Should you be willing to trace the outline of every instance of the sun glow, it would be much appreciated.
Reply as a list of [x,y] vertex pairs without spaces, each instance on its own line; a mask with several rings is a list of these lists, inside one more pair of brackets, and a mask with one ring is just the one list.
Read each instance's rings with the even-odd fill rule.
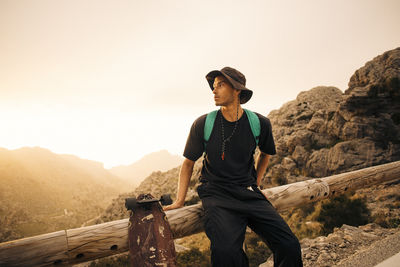
[[334,86],[344,91],[355,70],[376,56],[399,45],[400,37],[398,33],[400,1],[357,0],[351,1],[239,1],[104,1],[27,0],[13,1],[0,1],[0,148],[14,149],[26,146],[39,146],[57,153],[73,154],[83,158],[103,162],[106,167],[131,163],[148,153],[165,149],[172,153],[181,155],[192,123],[197,117],[214,109],[212,94],[205,79],[206,72],[228,66],[236,68],[246,75],[247,87],[255,92],[246,107],[264,115],[296,97],[298,93],[320,85]]
[[[49,149],[55,153],[72,154],[88,159],[103,162],[106,168],[122,164],[130,164],[139,159],[145,154],[165,149],[174,154],[182,154],[189,129],[194,117],[189,114],[169,115],[165,113],[147,112],[128,112],[104,110],[83,110],[59,109],[55,110],[43,109],[36,109],[35,111],[15,110],[8,109],[0,113],[0,120],[3,126],[0,132],[1,147],[15,149],[24,146],[37,146]],[[161,114],[165,119],[160,119]]]

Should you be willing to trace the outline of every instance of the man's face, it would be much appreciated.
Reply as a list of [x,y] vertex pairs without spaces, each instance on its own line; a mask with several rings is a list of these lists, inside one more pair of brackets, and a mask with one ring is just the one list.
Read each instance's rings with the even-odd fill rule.
[[226,106],[230,104],[234,103],[235,100],[240,91],[233,88],[227,79],[223,76],[217,76],[214,80],[213,87],[213,91],[215,103],[216,106]]

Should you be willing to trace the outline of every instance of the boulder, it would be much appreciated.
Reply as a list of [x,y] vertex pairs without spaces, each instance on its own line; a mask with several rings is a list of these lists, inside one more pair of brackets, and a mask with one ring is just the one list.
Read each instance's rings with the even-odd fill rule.
[[[275,165],[274,172],[269,172],[266,176],[283,171],[289,177],[298,176],[300,172],[311,177],[322,177],[393,161],[400,160],[400,47],[376,57],[354,73],[349,82],[349,87],[344,93],[336,87],[321,86],[299,93],[296,99],[285,104],[280,109],[271,111],[268,116],[271,122],[277,150],[277,159],[271,161]],[[287,158],[292,159],[295,164],[288,164]],[[263,181],[270,181],[269,177]],[[292,165],[292,169],[287,168]]]

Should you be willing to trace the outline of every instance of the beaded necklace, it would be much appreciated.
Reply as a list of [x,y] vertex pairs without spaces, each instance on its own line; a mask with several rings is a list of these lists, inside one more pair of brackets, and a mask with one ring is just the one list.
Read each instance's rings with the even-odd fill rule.
[[235,123],[234,128],[230,136],[229,137],[225,139],[224,126],[223,121],[223,117],[222,110],[221,108],[221,113],[220,120],[221,118],[222,136],[222,144],[221,159],[224,160],[225,156],[225,143],[229,141],[231,141],[230,140],[235,132],[236,129],[238,124],[239,119],[238,116],[239,108],[239,104],[238,102],[237,109],[237,118]]

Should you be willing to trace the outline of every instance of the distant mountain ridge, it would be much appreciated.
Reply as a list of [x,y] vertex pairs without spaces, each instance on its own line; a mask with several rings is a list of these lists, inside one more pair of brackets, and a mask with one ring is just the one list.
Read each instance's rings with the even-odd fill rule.
[[129,190],[129,184],[105,169],[102,163],[78,158],[72,155],[55,154],[49,150],[38,147],[24,147],[14,150],[0,149],[0,208],[0,242],[31,235],[78,227],[85,221],[101,212],[112,199],[125,190]]
[[[13,150],[0,148],[0,209],[0,242],[54,231],[79,227],[86,222],[102,213],[108,204],[116,197],[122,193],[134,190],[140,181],[131,181],[132,174],[140,175],[144,173],[158,173],[158,170],[167,169],[180,165],[183,159],[178,156],[171,155],[168,151],[164,150],[147,155],[132,165],[113,168],[113,171],[105,169],[103,163],[86,159],[82,159],[74,155],[66,154],[57,154],[47,149],[39,147],[24,147]],[[120,176],[112,173],[119,172]]]
[[155,171],[166,171],[181,165],[183,161],[183,157],[176,155],[172,155],[166,150],[162,150],[160,151],[151,153],[146,155],[139,160],[129,165],[123,165],[114,167],[109,170],[111,173],[135,185],[139,185],[148,175]]

